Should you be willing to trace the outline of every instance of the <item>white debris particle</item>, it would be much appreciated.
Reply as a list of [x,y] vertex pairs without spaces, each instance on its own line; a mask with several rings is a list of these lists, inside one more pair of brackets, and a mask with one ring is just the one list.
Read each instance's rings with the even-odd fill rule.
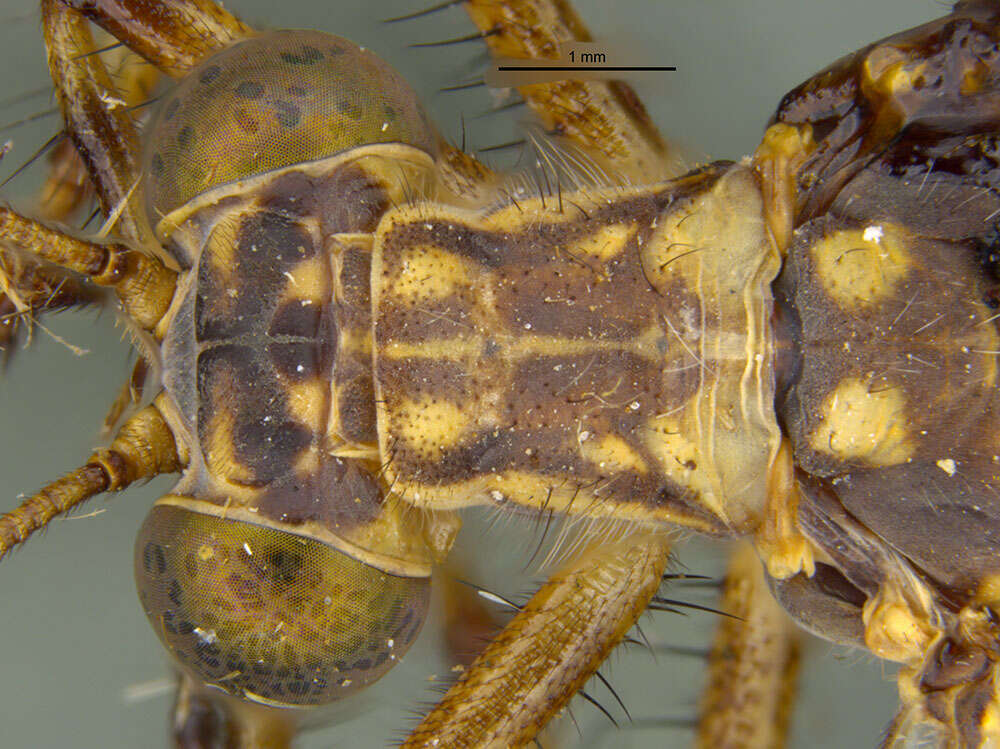
[[497,490],[494,490],[489,493],[494,502],[500,502],[504,501],[504,497],[503,493]]
[[106,92],[102,92],[98,95],[102,102],[106,104],[108,108],[112,110],[127,106],[127,102],[117,97],[112,96]]
[[390,650],[394,647],[394,639],[391,638],[387,640],[387,645]]
[[863,232],[863,240],[866,242],[872,242],[879,243],[883,235],[883,230],[881,226],[876,225],[872,225],[865,228]]
[[579,437],[579,441],[581,442],[585,441],[591,437],[590,432],[585,430],[585,431],[580,432]]
[[196,626],[193,631],[202,643],[211,644],[217,642],[218,638],[216,632],[213,630],[206,630]]
[[248,556],[252,556],[252,551],[248,543],[245,542],[243,545],[244,550]]
[[381,128],[381,132],[385,132],[389,127],[389,123],[390,122],[386,121],[382,123]]
[[301,373],[305,371],[305,369],[304,365],[300,364],[296,366],[296,372]]
[[324,601],[325,605],[331,605],[332,603],[332,598],[329,596],[325,596]]
[[529,323],[525,323],[524,325],[524,329],[529,330],[531,329],[531,324]]
[[634,411],[638,410],[641,406],[640,402],[638,401],[632,401],[634,402],[630,403],[629,408]]
[[949,459],[942,459],[937,461],[936,464],[939,468],[950,476],[954,475],[956,471],[956,464],[953,459],[947,458]]

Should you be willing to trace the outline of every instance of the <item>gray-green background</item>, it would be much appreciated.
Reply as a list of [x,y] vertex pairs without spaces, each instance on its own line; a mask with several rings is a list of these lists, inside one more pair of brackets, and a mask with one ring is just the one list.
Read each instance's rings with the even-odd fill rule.
[[[137,603],[132,584],[132,539],[151,501],[171,485],[169,478],[87,506],[80,514],[101,514],[60,521],[0,565],[0,745],[7,747],[163,747],[167,723],[166,660]],[[693,165],[707,156],[737,158],[751,150],[780,96],[803,78],[859,45],[945,13],[945,5],[931,0],[841,0],[831,2],[716,0],[588,2],[577,3],[593,32],[635,52],[648,65],[677,65],[678,72],[652,74],[634,81],[657,123],[687,147]],[[98,440],[97,427],[129,368],[128,349],[110,311],[46,318],[43,324],[88,354],[79,357],[38,328],[32,348],[19,352],[0,380],[0,511],[14,506],[19,497],[79,463]],[[361,3],[308,0],[229,0],[228,7],[259,26],[318,28],[348,36],[382,54],[415,84],[447,136],[460,138],[459,113],[465,113],[470,146],[481,147],[511,139],[516,119],[474,120],[490,103],[485,91],[440,95],[438,88],[473,77],[483,62],[477,44],[434,50],[407,49],[407,43],[466,35],[471,29],[460,8],[390,27],[378,21],[419,8],[432,0],[385,0]],[[792,747],[873,747],[895,704],[892,668],[812,639],[808,644]],[[379,747],[398,737],[419,705],[433,699],[428,680],[449,670],[438,654],[438,629],[431,620],[411,657],[384,680],[375,695],[343,709],[340,723],[304,737],[302,747]],[[699,660],[651,654],[635,647],[615,656],[608,674],[636,719],[691,716],[701,682]],[[37,13],[29,0],[0,0],[0,121],[6,122],[50,105],[49,96],[12,102],[10,98],[46,83]],[[533,546],[529,532],[502,518],[493,528],[469,527],[464,540],[479,558],[467,577],[492,583],[499,593],[515,596],[532,582],[521,570]],[[613,731],[593,707],[578,699],[572,703],[580,734],[568,719],[546,746],[629,747],[686,746],[690,733],[658,726]],[[706,645],[714,617],[693,613],[687,619],[660,613],[645,620],[644,631],[656,643]],[[59,127],[51,118],[0,134],[15,146],[0,166],[4,177]],[[693,572],[718,572],[726,554],[724,546],[693,542],[680,550],[679,557]],[[2,191],[5,199],[27,209],[39,169]],[[153,695],[138,700],[127,697],[136,685],[151,685]],[[594,686],[593,693],[623,720],[604,688]]]

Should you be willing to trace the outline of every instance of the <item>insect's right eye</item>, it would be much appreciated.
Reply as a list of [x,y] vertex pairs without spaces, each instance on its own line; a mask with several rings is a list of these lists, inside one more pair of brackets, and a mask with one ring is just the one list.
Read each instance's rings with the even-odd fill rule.
[[302,707],[327,703],[357,691],[383,676],[407,650],[419,632],[429,604],[430,578],[390,575],[322,542],[264,526],[202,514],[175,506],[159,505],[151,509],[136,542],[135,571],[140,599],[155,631],[180,665],[206,684],[259,703],[283,707]]
[[434,156],[438,138],[409,85],[398,73],[372,53],[343,38],[315,31],[277,31],[244,40],[207,59],[165,97],[145,136],[144,167],[147,211],[151,225],[156,228],[163,218],[192,199],[212,189],[286,167],[326,158],[360,145],[401,142]]

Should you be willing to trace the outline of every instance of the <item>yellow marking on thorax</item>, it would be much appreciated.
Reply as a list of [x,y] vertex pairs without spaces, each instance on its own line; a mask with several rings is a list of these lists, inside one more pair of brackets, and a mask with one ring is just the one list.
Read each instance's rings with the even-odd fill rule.
[[312,304],[318,305],[323,303],[330,294],[329,267],[327,260],[320,252],[316,255],[300,263],[291,271],[285,274],[287,283],[281,297],[281,301],[307,300]]
[[623,439],[609,434],[580,442],[580,456],[607,472],[630,470],[640,474],[645,474],[649,471],[646,463]]
[[916,448],[914,436],[909,433],[905,394],[901,388],[889,388],[872,391],[870,382],[854,378],[844,378],[822,403],[822,420],[810,439],[810,445],[816,451],[846,460],[860,459],[875,467],[883,467],[904,463],[914,455]]
[[594,260],[605,263],[622,254],[625,250],[628,243],[636,232],[635,224],[626,224],[616,223],[604,227],[592,235],[576,240],[570,250],[574,256]]
[[370,328],[361,329],[350,327],[343,327],[338,330],[338,341],[337,345],[340,356],[350,353],[355,353],[367,357],[371,355],[373,348],[373,342]]
[[439,458],[442,452],[449,449],[461,441],[470,427],[476,420],[478,414],[472,403],[468,409],[458,404],[429,395],[428,394],[419,399],[404,399],[397,407],[398,417],[393,437],[407,443],[415,451],[430,459]]
[[[199,263],[207,263],[211,269],[212,275],[221,280],[224,287],[232,289],[230,282],[235,263],[237,244],[237,237],[243,217],[241,213],[235,212],[227,215],[217,222],[210,234],[200,254]],[[214,303],[223,305],[227,309],[231,309],[233,304],[233,297],[224,293],[215,296]]]
[[663,474],[678,485],[689,489],[699,497],[699,502],[720,518],[726,517],[720,502],[718,480],[713,480],[712,465],[704,465],[703,448],[691,438],[692,430],[688,420],[697,417],[697,398],[685,405],[682,413],[655,416],[647,421],[643,432],[644,444],[656,460],[659,468]]
[[306,427],[315,435],[320,429],[327,411],[327,385],[321,380],[316,380],[296,383],[282,382],[282,389],[286,396],[288,410],[294,419]]
[[400,255],[399,264],[400,271],[392,278],[387,280],[384,293],[394,295],[407,302],[430,301],[444,299],[472,286],[478,274],[477,270],[471,262],[444,248],[432,245],[417,245],[408,248]]
[[839,231],[817,242],[809,249],[816,266],[818,275],[827,293],[848,313],[858,307],[873,307],[895,294],[897,284],[905,278],[915,263],[907,248],[907,238],[901,230],[891,224],[882,222],[857,230]]
[[[207,431],[207,437],[203,447],[205,460],[211,475],[220,480],[245,484],[253,481],[255,477],[251,469],[237,459],[234,444],[234,435],[235,417],[231,410],[224,408],[215,408],[212,412]],[[225,401],[214,399],[217,404]]]
[[384,359],[422,359],[459,361],[481,358],[487,338],[502,346],[502,355],[506,361],[514,361],[542,356],[575,356],[598,352],[616,352],[631,353],[651,359],[658,359],[660,355],[653,342],[664,334],[656,327],[639,337],[623,341],[615,341],[588,339],[575,339],[558,336],[525,335],[515,337],[503,335],[489,336],[475,333],[459,338],[446,338],[416,343],[390,341],[380,348],[379,355]]

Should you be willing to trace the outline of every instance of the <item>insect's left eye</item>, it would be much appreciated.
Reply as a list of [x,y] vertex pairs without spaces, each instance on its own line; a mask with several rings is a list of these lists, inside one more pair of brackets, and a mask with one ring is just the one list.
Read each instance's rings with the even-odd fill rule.
[[158,636],[182,666],[206,684],[263,704],[292,707],[323,704],[357,691],[385,674],[409,648],[420,629],[429,604],[430,578],[391,575],[326,544],[273,528],[212,516],[174,506],[158,505],[150,512],[137,538],[135,564],[137,586],[142,604]]
[[197,196],[216,188],[289,166],[326,158],[360,145],[383,143],[403,143],[434,155],[438,139],[411,88],[400,75],[378,57],[346,39],[316,31],[276,31],[242,41],[207,59],[165,97],[145,134],[144,167],[147,209],[151,225],[156,227],[162,218]]

